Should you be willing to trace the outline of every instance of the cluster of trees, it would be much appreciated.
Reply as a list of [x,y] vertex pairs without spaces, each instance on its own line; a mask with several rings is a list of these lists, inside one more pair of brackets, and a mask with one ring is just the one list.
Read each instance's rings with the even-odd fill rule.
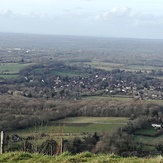
[[162,115],[162,106],[152,103],[141,101],[132,101],[128,102],[112,100],[105,99],[101,100],[80,100],[76,101],[62,100],[56,100],[48,99],[50,100],[40,99],[35,99],[27,98],[20,96],[11,96],[5,95],[7,96],[0,96],[0,101],[1,105],[0,108],[0,128],[7,131],[16,129],[29,127],[40,123],[40,122],[45,123],[56,120],[65,118],[66,117],[85,116],[100,117],[98,116],[105,117],[132,117],[136,118],[141,115],[145,115],[154,117],[155,116]]

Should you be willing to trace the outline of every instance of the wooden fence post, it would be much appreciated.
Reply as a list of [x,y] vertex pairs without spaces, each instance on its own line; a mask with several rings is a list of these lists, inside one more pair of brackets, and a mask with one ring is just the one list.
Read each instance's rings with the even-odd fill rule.
[[3,152],[3,142],[4,134],[2,130],[1,132],[1,136],[0,139],[1,137],[0,142],[0,154],[4,153]]

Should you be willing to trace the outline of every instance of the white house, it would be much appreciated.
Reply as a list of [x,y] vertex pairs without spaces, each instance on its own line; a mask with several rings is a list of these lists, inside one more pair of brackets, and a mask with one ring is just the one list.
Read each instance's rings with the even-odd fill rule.
[[162,127],[162,125],[160,124],[152,124],[153,125],[150,125],[156,129],[161,129]]

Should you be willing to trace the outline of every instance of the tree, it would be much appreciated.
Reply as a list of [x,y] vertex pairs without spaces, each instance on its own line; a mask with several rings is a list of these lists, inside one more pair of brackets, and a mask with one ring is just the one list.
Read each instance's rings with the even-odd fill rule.
[[68,142],[68,140],[64,142],[64,151],[68,151],[72,153],[73,154],[79,153],[83,151],[82,148],[83,145],[81,139],[76,137],[72,140],[69,140]]
[[29,140],[23,140],[22,145],[22,150],[25,152],[33,152],[33,145],[29,142],[27,141]]
[[40,150],[41,153],[48,155],[55,155],[57,152],[57,142],[54,140],[48,140],[44,141],[41,145]]
[[156,146],[156,148],[162,155],[163,153],[163,142],[159,142]]
[[120,155],[123,155],[123,153],[128,153],[129,156],[130,154],[136,151],[136,152],[140,150],[141,148],[139,146],[138,147],[134,141],[133,136],[125,132],[124,132],[119,131],[112,134],[104,134],[101,139],[97,144],[95,149],[95,153],[103,152],[104,153],[112,153]]

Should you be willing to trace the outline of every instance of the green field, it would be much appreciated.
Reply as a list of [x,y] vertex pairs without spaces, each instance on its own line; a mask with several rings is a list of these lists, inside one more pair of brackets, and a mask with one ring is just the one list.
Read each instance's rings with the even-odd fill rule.
[[151,66],[141,65],[126,65],[122,66],[122,69],[132,71],[141,71],[139,70],[144,71],[158,70],[159,69],[163,70],[163,67],[159,67],[159,68],[155,66]]
[[135,134],[144,134],[153,135],[158,131],[156,130],[152,127],[150,127],[145,129],[140,129],[135,132]]
[[3,74],[5,75],[0,75],[0,77],[5,78],[3,79],[8,79],[17,77],[19,75],[17,74]]
[[9,133],[11,134],[15,133],[24,136],[31,135],[34,133],[43,133],[52,135],[56,135],[59,133],[63,133],[61,134],[69,136],[72,135],[80,135],[97,132],[112,132],[123,126],[127,123],[128,119],[127,118],[117,117],[76,117],[72,118],[67,118],[63,120],[57,121],[52,122],[52,124],[43,126],[36,126],[21,130],[16,130]]
[[16,77],[19,73],[19,71],[25,67],[29,66],[32,64],[30,63],[25,64],[21,63],[0,63],[0,77],[7,78],[11,78]]
[[[90,100],[88,99],[97,100],[108,100],[123,101],[121,102],[125,101],[123,102],[127,101],[125,102],[130,101],[135,101],[135,99],[133,97],[125,95],[100,95],[100,96],[98,95],[96,96],[85,96],[81,98],[86,99]],[[149,103],[154,103],[159,105],[163,105],[163,100],[159,100],[151,99],[149,100],[144,100],[144,102]]]
[[[49,70],[50,72],[49,73],[56,76],[66,77],[66,76],[70,77],[81,76],[85,76],[88,74],[80,72],[76,72],[72,70],[67,71],[69,70],[60,71],[62,70]],[[35,71],[41,72],[44,71],[44,68],[39,68],[35,69]]]
[[107,62],[97,61],[94,61],[90,62],[89,63],[87,62],[83,63],[86,65],[90,65],[92,67],[98,68],[106,70],[118,69],[122,69],[120,68],[124,65],[122,64]]
[[98,60],[100,61],[93,61],[88,63],[86,62],[83,64],[88,65],[89,65],[93,67],[102,69],[107,70],[119,69],[129,71],[141,71],[139,70],[144,71],[159,70],[163,70],[163,67],[159,67],[159,68],[155,66],[138,65],[124,64],[117,63],[105,62]]
[[[140,129],[136,131],[134,137],[135,141],[140,142],[144,144],[155,145],[161,141],[162,143],[163,138],[163,134],[159,136],[157,136],[154,135],[159,131],[157,130],[156,130],[152,127],[151,127],[144,129]],[[146,134],[150,136],[144,136],[143,136],[143,134]],[[152,136],[156,136],[155,137],[150,137]],[[139,135],[136,135],[137,134]]]
[[135,135],[134,137],[135,141],[144,143],[145,144],[155,145],[161,141],[162,143],[163,139],[163,135],[156,137],[151,137],[145,136]]
[[72,72],[66,72],[58,71],[54,71],[50,73],[54,75],[59,75],[59,76],[63,77],[70,76],[68,77],[81,76],[86,76],[84,74]]
[[[152,127],[150,127],[145,129],[140,129],[135,132],[134,135],[134,140],[138,143],[142,143],[143,150],[153,151],[157,151],[155,146],[161,142],[162,142],[163,138],[163,135],[157,136],[154,135],[159,131],[157,130],[156,130]],[[148,136],[145,136],[146,135]]]
[[117,123],[125,123],[127,122],[127,118],[119,117],[74,117],[76,118],[72,117],[70,118],[66,118],[65,120],[59,121],[57,122],[65,123],[63,122],[72,123],[98,123],[96,124],[101,123],[114,123],[112,124]]

